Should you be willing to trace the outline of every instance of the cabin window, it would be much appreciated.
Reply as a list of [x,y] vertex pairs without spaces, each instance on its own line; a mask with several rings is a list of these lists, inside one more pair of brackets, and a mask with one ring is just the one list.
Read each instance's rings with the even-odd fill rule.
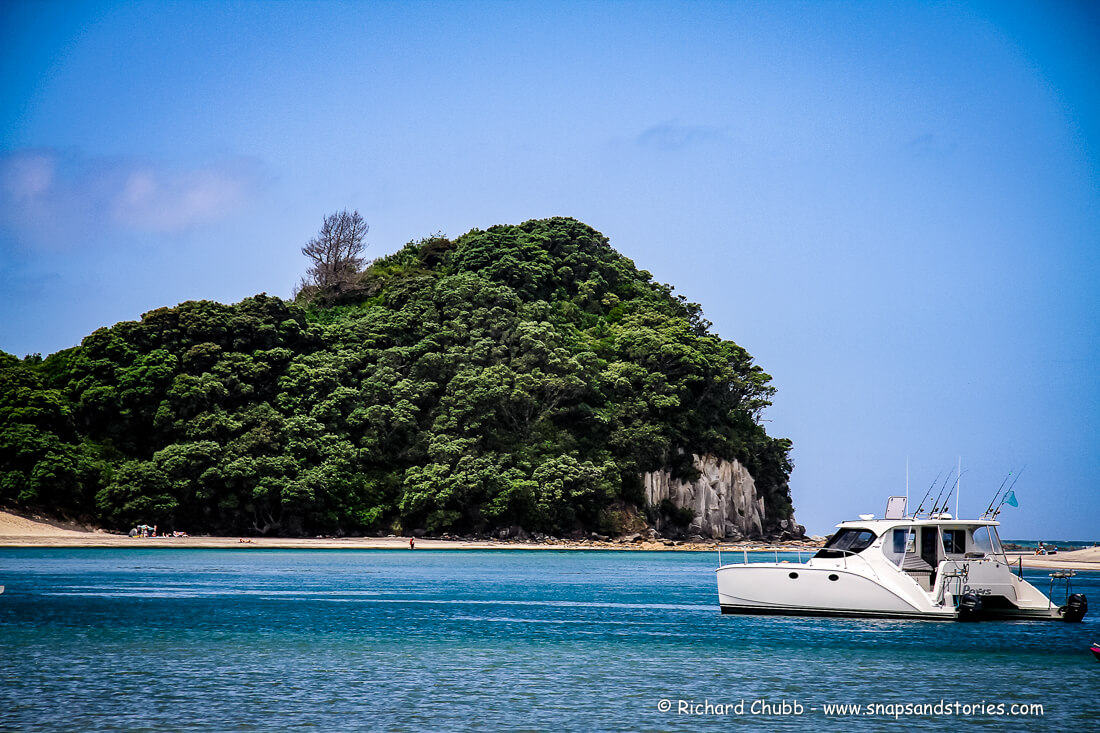
[[821,558],[838,558],[861,552],[871,545],[876,538],[875,534],[869,530],[848,528],[838,531],[814,557]]
[[900,567],[902,565],[906,553],[915,553],[916,535],[915,531],[909,528],[896,528],[891,531],[891,536],[885,539],[882,545],[884,555],[892,562]]
[[943,529],[942,534],[943,544],[945,553],[950,554],[961,554],[965,553],[965,530],[961,529]]
[[996,533],[991,531],[991,527],[983,526],[974,530],[973,537],[974,549],[987,555],[1000,554],[1001,550]]

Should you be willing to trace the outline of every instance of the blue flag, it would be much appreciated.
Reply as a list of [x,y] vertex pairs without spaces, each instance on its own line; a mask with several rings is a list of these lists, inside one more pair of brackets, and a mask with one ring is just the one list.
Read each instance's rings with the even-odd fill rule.
[[1018,507],[1018,502],[1013,491],[1010,490],[1003,502],[1008,504],[1013,507]]

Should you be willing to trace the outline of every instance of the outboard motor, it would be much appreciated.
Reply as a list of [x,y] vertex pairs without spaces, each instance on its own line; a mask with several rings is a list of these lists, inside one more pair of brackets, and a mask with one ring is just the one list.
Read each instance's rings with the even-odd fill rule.
[[968,621],[975,620],[982,609],[982,600],[979,594],[972,592],[968,592],[961,596],[958,605],[958,619],[961,621]]
[[1062,607],[1063,619],[1068,622],[1080,622],[1088,611],[1087,597],[1083,594],[1074,593],[1068,597],[1066,606]]

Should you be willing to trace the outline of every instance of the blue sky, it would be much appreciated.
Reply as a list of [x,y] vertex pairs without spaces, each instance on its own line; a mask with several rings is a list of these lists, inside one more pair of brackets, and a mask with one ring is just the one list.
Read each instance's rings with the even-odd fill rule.
[[287,297],[307,265],[298,250],[331,211],[356,207],[371,224],[368,255],[385,255],[413,238],[557,215],[573,216],[601,230],[621,252],[702,307],[718,333],[743,345],[771,375],[778,392],[767,429],[795,441],[792,487],[798,518],[815,534],[858,512],[882,512],[887,494],[904,492],[906,458],[915,496],[963,458],[962,513],[980,513],[1009,470],[1027,466],[1016,487],[1021,508],[1006,510],[1003,536],[1100,539],[1100,294],[1100,12],[1094,4],[1065,2],[748,2],[8,3],[0,9],[0,347],[18,355],[67,348],[98,327],[193,298],[233,302],[262,291]]

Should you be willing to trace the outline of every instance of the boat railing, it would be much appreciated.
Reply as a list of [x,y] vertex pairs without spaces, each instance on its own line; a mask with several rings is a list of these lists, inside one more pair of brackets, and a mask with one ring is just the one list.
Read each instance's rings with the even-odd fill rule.
[[1056,581],[1060,580],[1065,582],[1065,593],[1066,603],[1068,604],[1071,593],[1071,588],[1072,578],[1076,576],[1076,571],[1072,569],[1058,570],[1049,574],[1050,580],[1050,587],[1048,593],[1048,608],[1053,608],[1053,592]]
[[790,555],[794,554],[797,558],[797,564],[804,564],[823,549],[827,549],[831,552],[840,553],[844,561],[844,567],[847,568],[847,561],[849,556],[858,555],[856,551],[827,548],[800,549],[757,547],[758,548],[730,545],[726,546],[718,545],[719,567],[723,566],[722,553],[724,549],[727,554],[741,553],[742,557],[742,563],[734,561],[725,564],[755,564],[749,560],[751,552],[754,558],[761,557],[767,558],[768,553],[772,555],[772,559],[756,559],[755,563],[770,562],[778,563],[792,562],[787,559],[780,559],[780,554]]

